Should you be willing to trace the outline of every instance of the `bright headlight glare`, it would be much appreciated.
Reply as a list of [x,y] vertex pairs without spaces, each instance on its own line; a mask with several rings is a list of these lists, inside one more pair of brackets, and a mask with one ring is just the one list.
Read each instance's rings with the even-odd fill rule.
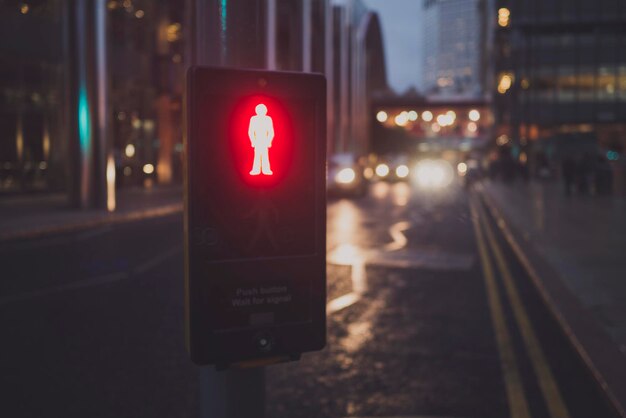
[[409,168],[405,165],[399,165],[396,169],[395,171],[398,178],[406,178],[409,174]]
[[415,178],[419,186],[426,188],[443,188],[449,185],[453,179],[453,170],[449,163],[443,160],[423,160],[417,164],[415,172]]
[[356,176],[355,171],[351,168],[344,168],[338,172],[336,176],[336,180],[338,183],[347,184],[351,183],[355,180]]
[[382,177],[386,177],[389,173],[389,168],[387,164],[382,163],[378,165],[377,166],[375,170],[377,176]]

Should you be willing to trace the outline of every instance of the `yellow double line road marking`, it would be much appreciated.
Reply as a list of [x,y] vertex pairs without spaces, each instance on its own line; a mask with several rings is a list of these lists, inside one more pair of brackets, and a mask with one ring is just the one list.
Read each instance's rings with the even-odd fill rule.
[[488,222],[483,208],[472,198],[470,202],[473,222],[481,258],[491,312],[504,375],[511,416],[515,418],[530,417],[528,403],[523,391],[519,370],[504,317],[502,306],[491,262],[483,234],[483,228],[493,253],[509,301],[526,349],[551,418],[569,418],[570,416],[550,367],[536,335],[514,282],[510,269],[501,249],[498,245],[493,230]]
[[506,325],[503,308],[491,262],[480,225],[479,216],[473,201],[470,201],[472,219],[478,245],[488,299],[489,306],[504,379],[506,392],[511,418],[530,418],[530,410],[525,396],[521,377],[509,330]]

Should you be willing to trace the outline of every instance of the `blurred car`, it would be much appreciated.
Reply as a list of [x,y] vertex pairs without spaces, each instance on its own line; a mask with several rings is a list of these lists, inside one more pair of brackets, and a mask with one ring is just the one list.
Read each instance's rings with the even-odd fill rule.
[[409,160],[407,156],[400,154],[396,155],[393,155],[380,158],[374,169],[375,177],[381,180],[390,181],[404,181],[408,180],[410,175]]
[[413,177],[419,187],[423,189],[444,189],[452,183],[454,179],[454,170],[451,164],[447,161],[443,159],[421,159],[415,166]]
[[480,164],[477,160],[473,159],[468,159],[467,161],[461,162],[457,165],[457,173],[462,182],[465,187],[469,187],[483,176],[480,168]]
[[329,194],[333,195],[348,196],[361,196],[366,195],[368,183],[364,177],[364,170],[359,160],[355,155],[348,153],[341,153],[330,156],[329,161],[327,187]]

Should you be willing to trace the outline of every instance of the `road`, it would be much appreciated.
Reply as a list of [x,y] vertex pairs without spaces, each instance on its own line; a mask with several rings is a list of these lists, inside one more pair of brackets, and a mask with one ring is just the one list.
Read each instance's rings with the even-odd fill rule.
[[[301,361],[272,366],[267,369],[267,417],[405,416],[410,417],[611,417],[604,399],[504,241],[478,194],[455,187],[439,191],[420,191],[404,183],[372,185],[367,197],[355,200],[336,199],[328,203],[328,345],[323,351],[304,355]],[[0,243],[1,280],[0,285],[0,412],[7,417],[191,417],[198,416],[199,369],[189,362],[183,344],[182,216],[173,215],[151,220],[114,225],[40,239]]]

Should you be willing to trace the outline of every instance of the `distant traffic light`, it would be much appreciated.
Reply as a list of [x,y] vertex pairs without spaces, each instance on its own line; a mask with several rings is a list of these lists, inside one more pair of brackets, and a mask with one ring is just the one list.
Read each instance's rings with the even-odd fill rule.
[[195,363],[223,366],[248,360],[265,359],[280,360],[299,357],[300,353],[320,349],[325,345],[325,148],[325,109],[326,97],[325,78],[320,75],[192,67],[188,72],[186,106],[185,263],[186,323],[188,348]]

